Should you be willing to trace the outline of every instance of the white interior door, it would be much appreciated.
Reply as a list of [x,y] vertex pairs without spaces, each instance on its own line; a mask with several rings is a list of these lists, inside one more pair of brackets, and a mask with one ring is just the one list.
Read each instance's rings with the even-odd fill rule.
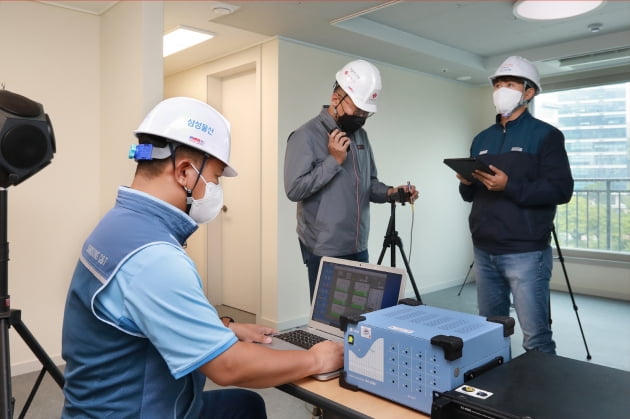
[[261,232],[260,217],[261,205],[260,164],[261,152],[260,113],[257,90],[255,68],[240,73],[221,78],[221,88],[222,96],[221,111],[231,124],[231,147],[230,164],[239,172],[236,178],[222,178],[221,182],[224,189],[224,211],[221,216],[222,241],[221,252],[222,304],[253,313],[258,313],[261,277]]

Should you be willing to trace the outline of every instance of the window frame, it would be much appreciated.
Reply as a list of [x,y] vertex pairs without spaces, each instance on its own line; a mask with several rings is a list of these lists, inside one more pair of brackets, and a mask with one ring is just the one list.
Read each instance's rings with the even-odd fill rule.
[[[610,69],[567,75],[552,77],[542,81],[542,94],[568,90],[600,86],[604,85],[624,83],[630,82],[630,65]],[[560,252],[564,259],[577,261],[582,263],[597,264],[625,268],[630,268],[630,253],[614,251],[571,248],[565,248],[560,245]],[[558,249],[556,247],[556,238],[553,234],[551,245],[555,256],[559,257]],[[531,112],[535,117],[536,107],[536,96],[532,101],[532,107]],[[627,134],[630,133],[630,122],[626,120],[626,126]],[[626,105],[630,108],[630,102]]]

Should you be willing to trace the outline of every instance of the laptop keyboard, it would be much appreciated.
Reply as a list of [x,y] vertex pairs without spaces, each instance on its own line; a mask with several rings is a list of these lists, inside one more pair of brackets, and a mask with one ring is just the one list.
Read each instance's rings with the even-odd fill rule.
[[308,349],[317,343],[318,343],[327,339],[324,338],[300,329],[298,329],[276,335],[274,336],[278,338],[303,348]]

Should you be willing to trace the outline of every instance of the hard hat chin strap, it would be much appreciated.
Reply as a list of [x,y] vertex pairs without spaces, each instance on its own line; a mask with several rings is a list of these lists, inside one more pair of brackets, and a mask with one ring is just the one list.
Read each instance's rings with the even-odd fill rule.
[[523,93],[523,99],[521,100],[522,104],[528,104],[530,100],[526,100],[525,97],[526,93],[528,88],[532,88],[536,89],[532,86],[527,85],[529,84],[529,83],[527,79],[523,79],[523,84],[524,88]]
[[189,214],[190,212],[191,207],[194,200],[192,196],[192,190],[187,188],[185,186],[183,187],[186,193],[186,214]]
[[[182,186],[186,193],[186,214],[189,214],[194,199],[192,195],[192,192],[201,178],[201,175],[208,160],[208,156],[204,154],[203,160],[199,170],[197,172],[197,177],[194,183],[192,188],[190,189],[185,186]],[[194,169],[194,164],[193,167]]]
[[337,108],[342,105],[343,100],[347,97],[347,94],[340,99],[338,104],[333,108],[335,117],[339,116],[338,115],[338,111]]

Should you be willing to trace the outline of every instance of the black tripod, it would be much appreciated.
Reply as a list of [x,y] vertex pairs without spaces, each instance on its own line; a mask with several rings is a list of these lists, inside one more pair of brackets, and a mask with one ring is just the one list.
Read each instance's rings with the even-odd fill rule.
[[[591,357],[585,337],[578,312],[578,308],[576,304],[564,262],[564,257],[563,257],[559,243],[555,229],[555,225],[552,224],[552,232],[556,249],[558,254],[558,258],[561,264],[567,287],[572,301],[572,305],[575,313],[587,355],[587,359],[591,361]],[[550,326],[552,322],[551,315],[551,309],[549,309],[550,318],[549,319]]]
[[0,419],[13,419],[14,400],[12,396],[10,364],[9,328],[13,326],[16,332],[21,336],[23,340],[37,357],[43,366],[18,418],[24,418],[27,411],[40,385],[45,373],[49,372],[58,385],[62,388],[64,384],[64,376],[21,320],[21,311],[10,309],[10,297],[8,293],[8,271],[9,249],[7,238],[7,189],[0,188],[0,245],[0,349],[1,353],[0,360],[0,372],[2,376],[2,394],[0,394]]
[[[564,260],[555,229],[555,225],[552,225],[552,233],[554,240],[554,242],[560,263],[561,264],[567,287],[572,303],[573,308],[576,315],[577,320],[580,331],[587,355],[587,359],[591,360],[591,355],[589,351],[579,316],[578,312],[578,308],[576,304],[565,265]],[[473,262],[470,264],[468,272],[459,290],[458,295],[459,296],[466,282],[474,264],[474,259]],[[551,302],[549,298],[549,324],[552,325],[551,312]]]
[[396,267],[396,258],[395,247],[398,246],[408,274],[417,301],[422,305],[422,300],[412,273],[410,268],[409,263],[402,246],[402,242],[395,227],[395,216],[396,200],[397,196],[401,200],[401,205],[405,205],[405,196],[410,195],[399,189],[398,193],[392,195],[389,199],[391,206],[391,213],[386,233],[384,237],[383,247],[378,260],[378,264],[381,264],[386,251],[389,247],[391,250],[391,265],[389,266]]

